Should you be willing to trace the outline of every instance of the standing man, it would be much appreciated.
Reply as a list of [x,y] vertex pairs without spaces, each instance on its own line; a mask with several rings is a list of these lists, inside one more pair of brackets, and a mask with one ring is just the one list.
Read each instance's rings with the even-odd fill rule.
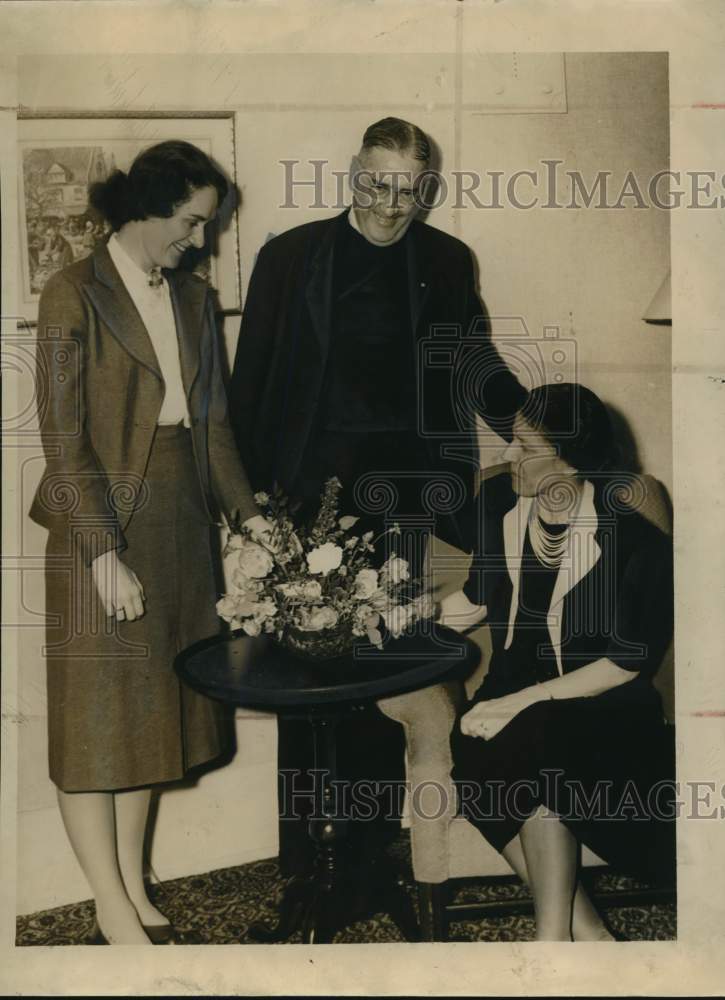
[[[477,465],[473,403],[500,433],[522,399],[523,388],[501,361],[484,331],[485,314],[476,291],[471,253],[462,242],[415,219],[432,176],[429,138],[417,126],[396,118],[386,118],[368,127],[351,168],[353,207],[335,218],[301,225],[269,241],[260,252],[250,281],[230,389],[230,414],[245,465],[254,488],[268,490],[276,483],[302,503],[302,511],[314,514],[325,479],[334,474],[343,482],[341,512],[370,517],[361,477],[373,472],[393,484],[394,502],[387,515],[401,520],[430,510],[430,487],[438,477],[450,487],[451,509],[437,511],[436,534],[467,552],[472,545],[465,523]],[[341,747],[347,777],[387,780],[403,779],[403,736],[400,727],[379,713],[362,716],[358,726],[344,730],[350,745]],[[486,380],[485,400],[462,400],[455,387],[456,366],[468,348],[477,351]],[[285,872],[300,871],[308,847],[304,824],[280,824],[280,864]],[[437,327],[446,327],[450,359],[442,368],[429,367],[419,345]],[[300,768],[302,734],[287,724],[280,728],[279,768]],[[468,434],[467,460],[444,455],[445,431],[458,446]],[[368,846],[375,841],[372,830],[390,830],[391,824],[361,824],[359,839]],[[415,572],[422,570],[422,544],[412,554]],[[288,791],[280,792],[281,809]]]

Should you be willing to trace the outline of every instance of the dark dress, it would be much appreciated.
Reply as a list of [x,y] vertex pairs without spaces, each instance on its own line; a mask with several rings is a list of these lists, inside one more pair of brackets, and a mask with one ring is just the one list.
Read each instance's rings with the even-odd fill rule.
[[[540,701],[520,713],[490,740],[462,735],[458,719],[451,736],[454,771],[464,815],[499,852],[519,833],[525,819],[542,804],[554,811],[579,839],[610,865],[643,879],[671,886],[675,880],[674,740],[672,727],[665,725],[660,698],[650,681],[666,647],[672,628],[671,548],[668,539],[636,512],[606,512],[600,489],[597,493],[601,555],[595,567],[568,593],[563,610],[562,665],[565,673],[605,656],[636,675],[629,681],[598,696]],[[481,700],[493,700],[559,675],[546,620],[557,571],[543,567],[534,555],[527,530],[521,565],[521,587],[513,638],[508,650],[505,646],[511,586],[503,554],[502,515],[516,503],[505,476],[487,489],[490,504],[483,528],[487,542],[467,586],[469,597],[487,605],[492,626],[493,654],[487,677],[463,712]],[[608,580],[609,614],[604,608],[602,580]]]

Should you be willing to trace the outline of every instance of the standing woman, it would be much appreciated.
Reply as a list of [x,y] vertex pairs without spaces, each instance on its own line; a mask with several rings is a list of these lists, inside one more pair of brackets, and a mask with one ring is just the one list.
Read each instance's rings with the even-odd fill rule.
[[532,889],[539,940],[606,940],[612,937],[579,881],[578,850],[585,843],[604,860],[634,875],[669,886],[675,882],[674,743],[665,723],[660,697],[651,682],[673,633],[672,539],[657,525],[661,500],[651,479],[628,480],[611,472],[613,442],[607,410],[593,392],[578,384],[563,383],[533,389],[514,421],[514,438],[504,454],[512,472],[491,478],[483,486],[481,545],[465,590],[442,602],[443,620],[452,625],[484,619],[490,626],[493,652],[487,675],[452,733],[453,776],[459,784],[464,814]]
[[38,326],[38,371],[41,431],[47,464],[30,515],[48,530],[46,572],[49,763],[68,837],[95,896],[99,943],[148,944],[171,939],[170,922],[148,901],[143,880],[143,844],[152,787],[180,780],[191,769],[210,763],[230,749],[230,723],[217,704],[181,686],[172,668],[179,650],[218,631],[211,531],[220,511],[263,529],[265,523],[256,507],[229,428],[210,290],[201,279],[177,269],[187,248],[204,246],[204,228],[227,193],[227,182],[205,154],[189,143],[169,140],[139,153],[128,174],[118,171],[91,191],[91,201],[112,226],[112,236],[89,256],[51,277],[41,296]]

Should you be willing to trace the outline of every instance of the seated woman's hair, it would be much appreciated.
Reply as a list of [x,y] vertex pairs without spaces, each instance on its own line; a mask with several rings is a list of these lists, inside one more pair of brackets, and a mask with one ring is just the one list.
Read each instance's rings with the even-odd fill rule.
[[540,386],[530,391],[520,411],[521,415],[529,425],[543,435],[550,444],[557,448],[559,456],[576,470],[583,473],[603,470],[609,467],[614,459],[614,442],[610,418],[604,405],[594,392],[579,383],[559,383]]
[[178,140],[171,140],[149,147],[137,156],[127,174],[119,170],[114,171],[107,180],[92,185],[89,195],[91,204],[110,224],[113,230],[117,231],[128,222],[155,217],[170,217],[178,206],[189,199],[195,190],[206,187],[215,187],[220,205],[229,188],[226,179],[205,153],[190,143]]

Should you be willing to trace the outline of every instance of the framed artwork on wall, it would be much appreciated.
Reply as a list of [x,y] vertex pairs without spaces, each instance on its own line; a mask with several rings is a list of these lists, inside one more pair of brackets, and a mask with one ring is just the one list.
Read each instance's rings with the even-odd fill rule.
[[91,254],[98,242],[107,239],[111,229],[89,204],[88,191],[92,183],[105,180],[115,169],[128,170],[135,156],[146,147],[168,139],[182,139],[194,144],[213,159],[229,182],[231,189],[208,228],[205,249],[188,251],[181,265],[206,279],[216,291],[218,309],[226,314],[240,312],[240,285],[237,216],[238,193],[235,180],[234,119],[230,114],[137,116],[125,114],[117,116],[102,114],[78,116],[18,116],[18,162],[22,293],[20,297],[24,319],[31,323],[37,321],[38,298],[48,278],[65,266]]

